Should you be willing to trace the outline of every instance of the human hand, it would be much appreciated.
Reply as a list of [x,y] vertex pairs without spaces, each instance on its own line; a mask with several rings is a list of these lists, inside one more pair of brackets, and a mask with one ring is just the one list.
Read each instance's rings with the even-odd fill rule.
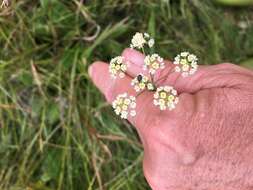
[[[174,110],[170,111],[161,111],[151,103],[154,97],[152,92],[146,91],[137,97],[137,115],[128,119],[136,127],[144,148],[144,154],[143,167],[145,176],[152,189],[157,190],[188,190],[192,189],[197,190],[246,190],[253,189],[253,72],[235,65],[226,63],[213,66],[200,66],[198,71],[192,76],[185,78],[181,77],[179,73],[174,72],[168,75],[174,66],[168,61],[166,61],[166,68],[157,73],[155,79],[164,79],[159,81],[159,85],[171,85],[179,92],[179,102]],[[112,79],[108,71],[108,64],[101,62],[95,62],[89,69],[90,76],[95,84],[104,94],[108,102],[112,102],[117,95],[126,92],[132,95],[137,94],[130,85],[131,79],[143,71],[142,68],[144,55],[134,50],[126,49],[122,55],[129,62],[128,73],[130,75],[122,79]]]

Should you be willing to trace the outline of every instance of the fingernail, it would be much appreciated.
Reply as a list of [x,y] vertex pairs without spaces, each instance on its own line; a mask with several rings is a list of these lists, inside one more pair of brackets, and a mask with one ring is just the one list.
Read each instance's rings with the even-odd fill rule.
[[124,57],[128,57],[129,50],[130,51],[133,49],[127,48],[123,50],[122,55]]
[[128,48],[124,50],[122,54],[122,56],[126,58],[126,60],[130,61],[131,62],[136,65],[141,66],[143,65],[144,57],[144,55],[138,51]]

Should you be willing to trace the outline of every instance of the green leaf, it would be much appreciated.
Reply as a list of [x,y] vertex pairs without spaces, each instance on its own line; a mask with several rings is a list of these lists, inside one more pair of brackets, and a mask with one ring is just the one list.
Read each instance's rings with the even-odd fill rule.
[[111,39],[116,38],[118,36],[122,35],[127,29],[127,25],[125,24],[126,20],[127,19],[125,19],[120,22],[112,26],[107,26],[104,30],[99,36],[93,43],[93,44],[84,51],[84,55],[87,59],[88,58],[92,55],[92,53],[96,47],[100,45],[105,41],[110,38]]
[[57,2],[57,0],[40,0],[40,3],[43,8],[48,8],[48,6],[53,4]]
[[240,63],[240,66],[247,67],[245,68],[253,69],[253,58],[251,58],[247,60]]
[[23,71],[18,77],[18,80],[22,82],[23,84],[27,86],[31,86],[33,83],[33,78],[30,72]]
[[67,47],[65,50],[64,54],[60,62],[62,63],[65,68],[69,68],[73,63],[75,60],[76,62],[76,59],[79,53],[80,48],[78,46],[71,48]]
[[148,24],[148,33],[154,38],[155,38],[156,24],[155,17],[155,13],[154,9],[152,9]]
[[57,104],[51,102],[47,108],[47,119],[50,125],[54,124],[59,118],[60,117],[60,113],[59,108]]
[[222,3],[228,5],[248,5],[253,4],[253,1],[251,0],[216,0],[217,2]]

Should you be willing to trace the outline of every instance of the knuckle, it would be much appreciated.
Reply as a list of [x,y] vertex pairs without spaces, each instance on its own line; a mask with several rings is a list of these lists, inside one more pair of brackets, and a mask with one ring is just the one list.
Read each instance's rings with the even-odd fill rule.
[[224,62],[226,63],[222,63],[217,66],[221,69],[228,70],[238,71],[241,71],[242,68],[237,65],[233,64],[234,63]]
[[224,68],[231,68],[235,66],[234,64],[227,62],[219,64],[219,67]]

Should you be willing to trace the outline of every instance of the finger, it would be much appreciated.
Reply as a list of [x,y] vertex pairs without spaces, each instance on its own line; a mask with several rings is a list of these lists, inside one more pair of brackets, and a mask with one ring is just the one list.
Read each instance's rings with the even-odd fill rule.
[[247,72],[239,67],[233,64],[228,63],[225,63],[221,64],[207,66],[203,66],[199,67],[198,71],[193,75],[188,77],[183,77],[179,74],[175,72],[169,75],[168,76],[165,82],[170,84],[174,86],[180,92],[178,93],[184,92],[193,93],[197,92],[201,90],[215,88],[239,88],[245,86],[244,84],[248,83],[249,81],[253,79],[251,75]]
[[118,78],[114,79],[110,76],[108,64],[103,62],[94,62],[89,68],[89,74],[91,77],[94,83],[98,88],[105,96],[108,102],[111,103],[115,99],[118,94],[127,93],[132,95],[136,95],[135,91],[131,88],[130,83],[131,83],[131,79],[128,75],[123,78]]
[[253,76],[253,70],[248,69],[240,66],[238,65],[233,64],[225,63],[225,67],[231,67],[231,68],[239,73],[244,73],[248,75]]
[[122,56],[124,57],[129,61],[136,65],[137,67],[138,65],[141,69],[143,67],[145,55],[141,53],[140,52],[130,48],[127,48],[123,51]]
[[[142,74],[146,76],[151,80],[151,76],[148,71],[143,69],[145,55],[141,53],[138,51],[128,48],[123,51],[122,55],[125,59],[128,64],[128,68],[127,73],[133,77],[135,77],[140,74]],[[164,60],[165,65],[165,69],[161,70],[158,70],[154,76],[153,77],[153,78],[155,81],[159,79],[160,78],[167,76],[174,68],[174,66],[170,61]]]
[[128,48],[124,50],[121,56],[124,57],[124,58],[127,63],[128,69],[127,68],[127,73],[134,78],[140,74],[142,74],[148,77],[149,77],[149,75],[148,71],[143,69],[144,61],[145,56],[141,53],[138,51]]
[[[137,107],[136,108],[136,116],[134,117],[129,116],[128,119],[132,124],[138,127],[139,126],[143,126],[145,116],[148,109],[144,109],[143,105],[145,105],[146,104],[142,102],[148,101],[147,100],[148,93],[146,92],[142,93],[141,95],[137,97],[135,96],[137,95],[132,86],[131,85],[131,80],[133,79],[128,76],[123,77],[125,78],[118,78],[114,79],[110,76],[108,64],[103,62],[94,62],[89,68],[89,75],[91,76],[92,80],[94,83],[98,88],[105,96],[108,102],[110,103],[120,94],[124,93],[128,93],[128,94],[136,97],[136,100]],[[147,106],[144,107],[147,108]]]
[[[148,72],[147,70],[143,70],[144,60],[145,56],[141,53],[138,51],[128,48],[123,51],[122,55],[126,61],[128,65],[127,73],[133,77],[135,77],[140,74],[143,74],[149,78],[149,80],[151,80],[151,76]],[[161,86],[166,81],[167,83],[167,85],[174,85],[174,83],[178,78],[182,74],[178,73],[175,73],[174,70],[174,64],[172,64],[172,62],[165,60],[164,59],[165,67],[164,69],[157,70],[156,74],[153,76],[153,80],[156,86]],[[170,77],[170,80],[166,80],[169,78],[167,77]],[[170,76],[171,74],[172,76],[172,77]]]
[[[228,63],[210,66],[199,66],[198,70],[195,74],[188,77],[184,77],[179,73],[174,71],[174,65],[169,61],[165,61],[165,69],[160,70],[156,73],[154,82],[159,86],[164,84],[173,86],[177,89],[179,93],[185,92],[192,93],[196,92],[202,89],[212,88],[219,87],[232,87],[238,85],[242,83],[241,77],[245,78],[245,82],[249,80],[248,78],[252,77],[252,71],[248,70],[232,64],[228,64]],[[132,49],[126,49],[122,54],[129,63],[129,71],[132,75],[136,75],[139,73],[143,72],[141,65],[145,64],[144,63],[144,55],[137,51]]]

